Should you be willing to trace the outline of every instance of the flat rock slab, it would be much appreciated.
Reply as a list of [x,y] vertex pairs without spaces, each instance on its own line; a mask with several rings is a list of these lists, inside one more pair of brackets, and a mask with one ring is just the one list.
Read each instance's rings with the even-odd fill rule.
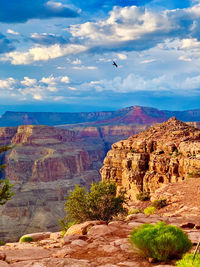
[[4,251],[6,255],[6,259],[9,263],[13,263],[21,261],[36,260],[47,258],[48,258],[51,256],[52,252],[49,250],[41,248],[33,247],[31,248],[26,248],[18,250],[19,249],[9,249]]
[[90,239],[91,237],[95,239],[100,238],[98,237],[112,236],[116,235],[120,233],[120,229],[116,226],[112,225],[98,225],[94,226],[89,230],[87,234]]
[[0,260],[0,267],[9,267],[10,266],[7,262]]
[[187,233],[189,238],[192,242],[193,244],[197,244],[200,240],[200,231],[198,230],[185,230],[183,231]]
[[91,264],[86,260],[79,260],[68,258],[70,259],[56,259],[49,258],[39,261],[26,261],[18,263],[14,263],[7,266],[14,267],[63,267],[67,266],[72,267],[91,267]]

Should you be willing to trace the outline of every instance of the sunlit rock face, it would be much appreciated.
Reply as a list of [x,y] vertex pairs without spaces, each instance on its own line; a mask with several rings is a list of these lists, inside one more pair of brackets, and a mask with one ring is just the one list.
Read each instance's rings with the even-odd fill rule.
[[200,177],[200,130],[182,122],[173,117],[166,122],[152,126],[146,131],[130,137],[126,140],[120,141],[112,145],[112,149],[108,153],[104,161],[104,165],[101,169],[102,180],[108,180],[116,182],[118,186],[118,189],[122,187],[126,189],[129,199],[135,199],[137,194],[142,191],[149,191],[153,192],[164,183],[172,183],[192,177],[196,178]]

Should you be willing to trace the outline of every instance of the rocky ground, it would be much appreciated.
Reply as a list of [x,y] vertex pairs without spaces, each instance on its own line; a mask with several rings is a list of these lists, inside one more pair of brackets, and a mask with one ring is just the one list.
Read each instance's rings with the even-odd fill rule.
[[[164,185],[152,195],[152,200],[159,197],[166,197],[169,205],[157,211],[154,215],[148,216],[142,213],[129,215],[125,220],[115,220],[107,225],[103,222],[87,222],[83,224],[72,227],[64,238],[62,238],[60,232],[56,233],[49,233],[31,234],[36,242],[28,243],[8,243],[0,248],[0,266],[25,267],[23,266],[46,267],[61,267],[65,266],[84,267],[112,267],[116,266],[127,267],[146,267],[155,266],[164,267],[175,266],[175,261],[156,263],[150,263],[140,255],[136,249],[131,248],[129,241],[129,234],[133,228],[144,223],[154,223],[161,221],[181,227],[188,235],[194,244],[193,251],[200,238],[200,197],[198,193],[200,186],[200,179],[189,179],[189,180],[170,185]],[[151,204],[149,202],[131,202],[131,207],[143,208]]]

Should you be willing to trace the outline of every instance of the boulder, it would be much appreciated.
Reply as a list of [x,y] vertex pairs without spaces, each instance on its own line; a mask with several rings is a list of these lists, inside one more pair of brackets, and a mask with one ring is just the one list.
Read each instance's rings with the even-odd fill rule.
[[105,225],[97,225],[95,226],[94,226],[89,230],[87,234],[90,239],[91,237],[95,239],[99,238],[100,237],[111,236],[115,234],[117,232],[121,230],[117,227],[110,225],[111,226]]
[[72,248],[73,246],[84,247],[88,245],[89,244],[85,241],[80,239],[76,240],[73,240],[71,243]]
[[183,231],[187,233],[189,238],[195,246],[200,240],[200,231],[198,230],[184,230],[186,231]]
[[90,228],[96,225],[104,225],[107,223],[103,221],[89,221],[79,224],[72,225],[67,231],[65,235],[65,236],[77,234],[78,235],[83,235],[87,234],[89,228]]

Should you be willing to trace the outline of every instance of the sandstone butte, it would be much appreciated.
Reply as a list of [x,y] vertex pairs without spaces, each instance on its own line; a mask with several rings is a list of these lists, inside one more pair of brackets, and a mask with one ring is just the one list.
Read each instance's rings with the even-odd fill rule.
[[67,129],[60,129],[52,126],[32,125],[23,125],[18,127],[4,127],[0,128],[0,145],[8,144],[13,148],[3,155],[1,153],[1,164],[5,163],[7,167],[3,176],[9,179],[14,186],[15,196],[5,205],[0,207],[1,220],[0,223],[0,239],[7,241],[16,241],[24,233],[43,231],[56,231],[60,229],[58,219],[63,218],[65,213],[64,208],[65,198],[68,192],[73,188],[76,183],[88,188],[92,181],[100,180],[99,170],[102,165],[103,160],[112,143],[148,128],[144,125],[113,126],[91,127],[71,127],[71,130]]
[[170,119],[163,123],[152,126],[146,131],[130,137],[126,140],[123,140],[113,144],[111,149],[104,160],[104,164],[100,171],[103,181],[107,180],[115,182],[120,190],[121,186],[126,189],[129,199],[134,200],[137,194],[144,191],[148,191],[153,192],[164,184],[174,183],[185,180],[189,178],[200,178],[200,130],[177,120],[174,116]]

